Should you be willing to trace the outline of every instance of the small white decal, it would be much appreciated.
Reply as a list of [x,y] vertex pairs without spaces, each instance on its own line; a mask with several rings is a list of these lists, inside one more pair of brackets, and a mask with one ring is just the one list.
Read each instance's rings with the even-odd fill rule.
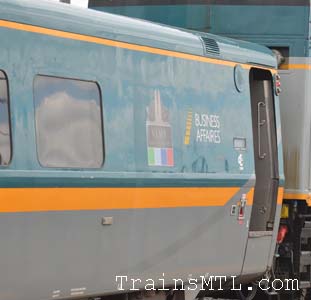
[[52,298],[54,299],[60,297],[60,295],[61,291],[59,290],[54,290],[52,293]]
[[80,287],[82,288],[74,288],[69,291],[71,291],[70,295],[72,296],[83,295],[85,293],[86,289],[85,287]]
[[238,157],[238,162],[240,171],[243,171],[244,169],[244,161],[243,156],[241,153]]

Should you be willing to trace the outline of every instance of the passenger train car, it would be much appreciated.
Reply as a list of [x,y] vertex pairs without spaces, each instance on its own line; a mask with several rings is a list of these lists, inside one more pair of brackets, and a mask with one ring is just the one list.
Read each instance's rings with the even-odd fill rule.
[[[270,50],[262,46],[202,33],[190,33],[156,24],[46,1],[0,0],[0,7],[0,166],[0,300],[96,299],[117,294],[116,299],[146,297],[157,299],[193,299],[198,292],[172,291],[178,282],[201,278],[208,280],[212,275],[236,276],[236,282],[247,283],[261,278],[271,269],[279,223],[284,183],[276,58]],[[147,279],[154,279],[156,288],[163,286],[165,291],[143,294]],[[123,283],[117,280],[120,276],[127,276]]]
[[174,26],[186,28],[190,30],[198,30],[257,43],[267,46],[276,51],[280,58],[280,73],[283,87],[280,101],[285,169],[285,188],[282,224],[280,231],[279,257],[276,267],[279,277],[294,277],[300,279],[302,288],[311,288],[311,246],[310,242],[311,232],[310,192],[311,188],[311,157],[310,138],[311,134],[310,117],[310,18],[310,0],[271,0],[267,1],[249,0],[228,1],[224,0],[182,1],[168,1],[120,0],[116,1],[96,0],[89,0],[89,6],[96,9],[149,20]]

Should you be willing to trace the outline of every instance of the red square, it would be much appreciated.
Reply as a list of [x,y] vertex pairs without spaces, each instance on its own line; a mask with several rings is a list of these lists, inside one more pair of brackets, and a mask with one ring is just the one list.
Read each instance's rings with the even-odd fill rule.
[[167,165],[170,166],[174,166],[174,157],[173,150],[172,148],[168,148],[167,151]]

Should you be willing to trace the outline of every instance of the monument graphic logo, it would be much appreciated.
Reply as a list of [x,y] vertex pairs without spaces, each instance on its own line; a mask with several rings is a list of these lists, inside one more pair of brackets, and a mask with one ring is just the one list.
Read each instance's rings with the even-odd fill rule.
[[172,130],[171,126],[169,122],[169,110],[162,105],[161,99],[160,90],[154,90],[154,98],[150,104],[147,108],[147,117],[146,126],[147,136],[148,158],[148,166],[163,166],[170,167],[174,166],[174,157],[172,139]]

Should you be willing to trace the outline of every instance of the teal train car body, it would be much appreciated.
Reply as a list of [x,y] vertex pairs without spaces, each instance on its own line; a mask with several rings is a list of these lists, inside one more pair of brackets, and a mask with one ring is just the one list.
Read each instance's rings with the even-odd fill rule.
[[[310,0],[299,1],[283,0],[261,1],[252,0],[232,1],[145,1],[141,0],[113,1],[106,1],[90,0],[89,6],[96,9],[141,18],[174,26],[203,31],[260,44],[275,50],[281,59],[279,65],[282,82],[282,91],[280,103],[284,156],[285,183],[284,206],[281,223],[283,227],[288,233],[279,249],[280,258],[277,266],[281,277],[298,278],[301,282],[301,290],[310,289],[311,285],[310,265],[311,267],[309,233],[310,209],[311,174],[310,159],[311,155],[310,140],[311,133],[310,118]],[[307,294],[306,299],[311,296]]]
[[[78,299],[120,294],[136,297],[139,290],[144,290],[148,279],[155,279],[155,287],[159,288],[158,278],[165,277],[165,288],[173,290],[177,278],[189,284],[189,278],[199,279],[213,275],[236,276],[238,282],[247,282],[260,278],[271,268],[276,239],[284,179],[283,171],[279,105],[276,86],[276,60],[272,52],[265,47],[197,32],[191,33],[139,20],[43,1],[0,1],[0,85],[1,89],[0,116],[0,234],[1,240],[0,263],[0,300]],[[168,292],[161,290],[156,299],[167,299]],[[127,276],[128,281],[120,285],[117,276]],[[140,279],[134,287],[131,279]]]

